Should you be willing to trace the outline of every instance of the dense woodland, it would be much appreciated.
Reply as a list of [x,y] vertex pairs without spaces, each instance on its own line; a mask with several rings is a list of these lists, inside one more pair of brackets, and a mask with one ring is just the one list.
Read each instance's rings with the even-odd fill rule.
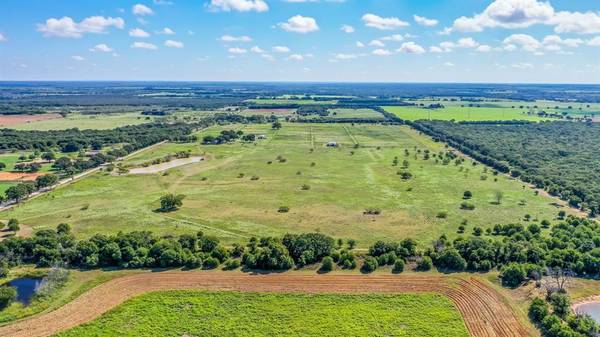
[[443,141],[501,172],[508,173],[547,191],[551,194],[568,201],[571,205],[590,212],[593,217],[600,213],[600,184],[590,182],[600,182],[600,160],[598,139],[600,139],[600,124],[594,123],[552,122],[532,123],[521,122],[495,123],[459,123],[436,121],[420,121],[412,125],[417,129],[432,136],[435,140]]

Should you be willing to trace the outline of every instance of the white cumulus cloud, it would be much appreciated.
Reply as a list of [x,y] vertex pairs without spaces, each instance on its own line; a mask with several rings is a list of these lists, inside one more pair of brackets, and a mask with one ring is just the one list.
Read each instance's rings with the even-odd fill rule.
[[416,23],[423,26],[429,26],[427,27],[436,26],[439,22],[440,21],[433,19],[431,19],[424,17],[416,15],[414,15],[413,18]]
[[347,33],[354,33],[355,31],[355,30],[352,26],[344,24],[345,25],[342,25],[340,29],[344,32]]
[[233,48],[229,48],[228,51],[231,54],[239,54],[237,55],[246,54],[247,52],[247,50],[243,48],[235,47],[231,47]]
[[261,12],[265,12],[269,10],[269,6],[267,4],[264,0],[211,0],[207,7],[213,11],[222,11],[227,12],[234,11],[245,12],[252,11]]
[[155,45],[151,43],[143,42],[134,42],[131,46],[131,48],[141,49],[154,50],[155,50],[159,48]]
[[113,52],[113,49],[106,44],[102,43],[103,44],[98,44],[93,47],[89,49],[92,52],[103,52],[107,53],[109,52]]
[[135,37],[138,38],[142,38],[149,37],[150,35],[150,34],[142,29],[138,28],[134,28],[129,31],[129,36]]
[[288,32],[305,33],[315,32],[319,30],[319,27],[315,19],[310,17],[306,17],[299,15],[295,15],[287,20],[287,22],[283,22],[278,24],[279,27]]
[[147,6],[146,6],[142,4],[135,4],[132,8],[132,13],[135,15],[143,16],[150,15],[154,14],[153,10]]
[[286,46],[274,46],[272,49],[273,52],[278,53],[289,53],[291,49]]
[[252,40],[252,38],[248,36],[242,35],[244,36],[236,36],[228,35],[225,35],[221,36],[220,40],[224,42],[251,42]]
[[368,27],[370,27],[382,30],[392,30],[408,26],[411,25],[407,22],[403,21],[396,17],[390,17],[386,18],[373,14],[369,13],[362,16],[362,20],[364,24]]
[[184,46],[184,44],[182,42],[173,40],[166,40],[164,43],[164,44],[166,47],[175,48],[183,48]]
[[118,18],[98,16],[94,16],[83,19],[81,22],[76,22],[70,17],[65,16],[59,19],[55,18],[48,18],[44,24],[37,24],[37,31],[41,32],[44,36],[51,37],[78,38],[82,37],[85,33],[92,33],[97,34],[106,32],[108,28],[115,27],[119,29],[123,29],[125,24],[123,18]]
[[410,41],[411,42],[406,42],[402,44],[400,48],[396,51],[400,53],[415,54],[422,54],[426,52],[424,48],[414,42]]

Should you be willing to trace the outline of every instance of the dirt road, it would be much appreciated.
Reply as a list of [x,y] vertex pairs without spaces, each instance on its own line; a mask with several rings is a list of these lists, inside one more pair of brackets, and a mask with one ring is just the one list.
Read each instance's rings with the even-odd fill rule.
[[111,280],[92,289],[73,301],[54,311],[38,315],[0,328],[0,337],[30,337],[49,336],[92,320],[130,298],[148,292],[183,289],[270,292],[348,293],[397,293],[434,292],[444,294],[452,300],[462,315],[472,337],[524,337],[530,335],[503,300],[501,295],[480,281],[473,278],[467,280],[451,277],[422,275],[306,275],[290,273],[282,274],[255,275],[230,272],[185,272],[175,271],[137,274]]

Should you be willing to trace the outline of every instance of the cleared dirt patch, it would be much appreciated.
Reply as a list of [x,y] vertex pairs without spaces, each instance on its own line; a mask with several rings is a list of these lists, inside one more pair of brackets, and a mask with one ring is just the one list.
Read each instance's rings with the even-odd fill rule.
[[36,115],[0,115],[0,127],[4,127],[6,126],[22,124],[40,121],[50,120],[55,119],[62,118],[62,116],[58,114],[40,114]]
[[92,289],[66,305],[54,311],[46,313],[0,328],[0,336],[15,337],[49,336],[92,320],[130,298],[144,293],[156,291],[196,289],[214,291],[224,290],[233,291],[329,293],[408,293],[431,292],[443,294],[451,299],[461,314],[471,335],[475,337],[493,336],[500,337],[524,337],[530,335],[507,305],[503,301],[501,295],[474,277],[467,280],[453,277],[422,275],[323,275],[277,274],[257,275],[228,272],[175,272],[166,272],[137,274],[111,280]]
[[188,158],[176,159],[163,163],[146,167],[134,168],[129,170],[129,174],[152,174],[162,172],[167,170],[173,168],[194,163],[200,162],[204,160],[204,157],[192,157]]
[[32,173],[10,172],[0,172],[0,181],[6,182],[21,181],[35,181],[35,179],[39,176],[41,176],[45,174],[43,173]]

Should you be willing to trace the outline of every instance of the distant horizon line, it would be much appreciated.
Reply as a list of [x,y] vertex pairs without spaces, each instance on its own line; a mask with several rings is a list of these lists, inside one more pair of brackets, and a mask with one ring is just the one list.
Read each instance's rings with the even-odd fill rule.
[[7,83],[72,83],[224,83],[222,84],[230,83],[267,84],[391,84],[450,84],[473,85],[546,85],[550,86],[555,85],[572,85],[595,86],[600,86],[600,83],[564,82],[449,82],[445,81],[417,82],[367,81],[279,81],[241,80],[0,80],[0,84]]

